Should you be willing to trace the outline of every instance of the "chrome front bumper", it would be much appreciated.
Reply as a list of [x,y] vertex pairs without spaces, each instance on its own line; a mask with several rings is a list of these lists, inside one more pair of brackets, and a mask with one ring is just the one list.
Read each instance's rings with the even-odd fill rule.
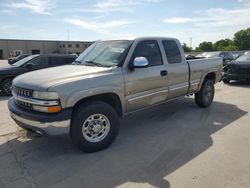
[[19,126],[23,128],[37,133],[49,135],[58,135],[65,134],[69,133],[70,129],[70,121],[72,113],[72,109],[71,108],[65,109],[57,113],[53,113],[53,114],[38,112],[32,110],[28,110],[20,107],[16,104],[14,99],[13,97],[9,99],[8,104],[9,111],[12,118]]
[[59,121],[55,122],[49,122],[45,123],[37,121],[26,119],[19,116],[11,112],[10,111],[11,118],[21,127],[30,131],[31,131],[35,132],[39,134],[54,135],[58,135],[65,134],[69,133],[70,124],[70,120]]

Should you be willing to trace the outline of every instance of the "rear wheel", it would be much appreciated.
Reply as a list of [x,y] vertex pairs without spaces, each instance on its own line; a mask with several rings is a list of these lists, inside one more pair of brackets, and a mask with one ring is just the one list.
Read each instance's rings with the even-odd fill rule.
[[96,152],[104,149],[108,147],[115,139],[118,133],[119,129],[119,120],[118,116],[116,112],[109,104],[102,102],[97,101],[93,102],[84,103],[75,110],[72,118],[70,135],[73,142],[79,149],[85,152]]
[[195,94],[195,100],[197,105],[202,108],[206,108],[206,107],[210,106],[213,101],[215,91],[214,90],[214,82],[211,80],[205,80],[202,86],[200,91]]
[[2,82],[1,87],[1,92],[3,95],[7,95],[10,96],[11,94],[12,79],[6,79]]

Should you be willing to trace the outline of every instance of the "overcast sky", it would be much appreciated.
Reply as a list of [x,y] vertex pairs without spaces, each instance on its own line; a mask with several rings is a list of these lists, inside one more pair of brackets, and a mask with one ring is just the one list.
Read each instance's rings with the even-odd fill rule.
[[0,38],[21,39],[37,39],[64,40],[68,40],[68,30],[70,40],[91,41],[101,39],[120,38],[124,36],[160,36],[175,37],[188,44],[190,43],[190,38],[193,37],[193,46],[197,46],[201,41],[215,41],[222,38],[232,38],[234,33],[239,30],[250,27],[250,0],[176,0],[172,1],[168,0],[70,0],[0,0]]

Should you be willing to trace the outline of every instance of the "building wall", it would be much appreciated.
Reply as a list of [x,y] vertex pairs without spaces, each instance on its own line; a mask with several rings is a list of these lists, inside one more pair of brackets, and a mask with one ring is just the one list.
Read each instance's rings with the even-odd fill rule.
[[65,41],[67,42],[60,42],[59,41],[58,46],[60,53],[75,53],[79,54],[85,50],[86,48],[92,44],[92,42],[71,42]]
[[23,50],[21,51],[25,54],[41,53],[39,54],[59,53],[66,54],[72,53],[76,53],[79,54],[83,52],[88,46],[92,44],[92,42],[69,41],[50,41],[30,40],[18,40],[4,39],[0,39],[0,59],[7,59],[14,50]]

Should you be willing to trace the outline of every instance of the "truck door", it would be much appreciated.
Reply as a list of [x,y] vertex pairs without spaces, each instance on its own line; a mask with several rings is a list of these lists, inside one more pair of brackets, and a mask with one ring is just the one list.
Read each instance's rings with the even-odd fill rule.
[[167,77],[169,89],[168,99],[170,99],[185,95],[188,91],[189,85],[189,70],[188,65],[185,58],[184,53],[184,52],[179,50],[183,47],[181,47],[180,43],[173,39],[170,39],[166,40],[162,40],[162,44],[164,52],[163,53],[164,60],[168,63],[166,65],[168,73]]
[[167,87],[167,76],[166,67],[164,64],[161,52],[158,41],[154,40],[144,40],[139,42],[138,42],[132,55],[130,61],[131,64],[136,57],[144,57],[148,60],[149,66],[145,68],[136,68],[132,70],[125,69],[124,73],[126,102],[127,106],[127,112],[130,112],[148,106],[161,102],[167,99],[168,88]]

